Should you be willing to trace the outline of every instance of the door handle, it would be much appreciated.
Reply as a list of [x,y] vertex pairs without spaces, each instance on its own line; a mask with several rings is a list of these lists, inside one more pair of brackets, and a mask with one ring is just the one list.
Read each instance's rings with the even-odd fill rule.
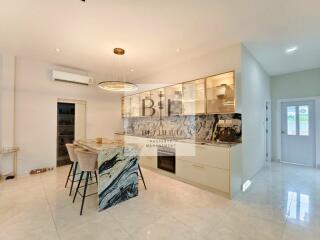
[[196,164],[192,164],[193,167],[202,168],[204,168],[204,166]]
[[287,133],[283,130],[282,129],[281,134],[285,134]]

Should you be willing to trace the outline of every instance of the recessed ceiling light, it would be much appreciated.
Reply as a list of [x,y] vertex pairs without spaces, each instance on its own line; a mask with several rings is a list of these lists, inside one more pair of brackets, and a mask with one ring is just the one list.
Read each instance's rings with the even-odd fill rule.
[[131,72],[134,72],[134,69],[130,69]]
[[58,54],[59,52],[60,54],[61,50],[60,48],[56,48],[55,50]]
[[298,47],[296,46],[294,46],[286,49],[286,53],[289,54],[295,53],[298,49]]
[[180,48],[176,48],[176,52],[178,53],[182,50]]

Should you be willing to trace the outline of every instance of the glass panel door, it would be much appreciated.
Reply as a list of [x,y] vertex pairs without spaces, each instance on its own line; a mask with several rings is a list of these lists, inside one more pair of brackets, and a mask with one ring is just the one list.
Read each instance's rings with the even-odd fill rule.
[[206,84],[207,104],[207,113],[228,113],[235,112],[235,86],[234,71],[226,73],[206,78]]
[[309,106],[307,105],[303,105],[305,106],[299,106],[299,135],[302,136],[309,136]]
[[204,114],[206,110],[205,107],[205,81],[204,79],[200,79],[198,80],[191,81],[189,82],[183,83],[183,114],[186,115]]
[[165,88],[165,95],[167,106],[167,116],[177,115],[181,115],[182,113],[182,84],[176,84],[178,85],[170,86]]
[[296,106],[288,106],[287,109],[287,135],[296,135],[297,122],[296,113]]
[[282,127],[281,136],[281,161],[284,162],[307,166],[315,166],[315,160],[316,156],[315,151],[316,147],[315,146],[315,102],[313,101],[298,101],[296,102],[283,102],[281,105],[281,123]]

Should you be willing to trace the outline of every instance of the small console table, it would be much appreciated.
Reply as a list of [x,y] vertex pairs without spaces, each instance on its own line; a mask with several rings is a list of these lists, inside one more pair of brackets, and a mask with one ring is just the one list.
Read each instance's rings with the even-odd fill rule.
[[[0,149],[0,155],[4,155],[13,154],[13,160],[12,158],[13,166],[13,172],[6,175],[7,177],[11,177],[12,178],[16,177],[17,173],[17,154],[19,150],[19,148],[17,147],[10,147],[6,148],[2,147]],[[1,176],[0,174],[0,178],[1,180]]]

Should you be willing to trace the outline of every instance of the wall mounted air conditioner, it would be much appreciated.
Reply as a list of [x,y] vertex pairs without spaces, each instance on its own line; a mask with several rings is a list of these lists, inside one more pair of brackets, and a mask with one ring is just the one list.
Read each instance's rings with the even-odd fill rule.
[[72,73],[56,70],[52,70],[52,80],[57,81],[67,82],[79,84],[88,85],[93,84],[94,78],[89,76]]

